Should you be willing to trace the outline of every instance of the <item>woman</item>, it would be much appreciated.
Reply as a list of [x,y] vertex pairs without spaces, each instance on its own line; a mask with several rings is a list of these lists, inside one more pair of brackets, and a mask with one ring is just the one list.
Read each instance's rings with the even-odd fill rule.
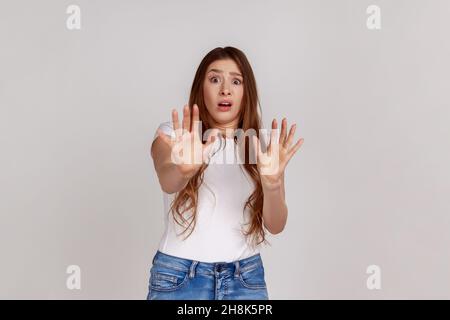
[[165,231],[153,260],[150,276],[148,299],[240,299],[254,299],[265,300],[269,298],[265,280],[264,269],[259,251],[261,244],[267,242],[265,236],[266,230],[273,234],[281,233],[285,225],[288,211],[285,202],[284,171],[288,162],[304,142],[301,138],[293,145],[295,125],[287,132],[287,120],[283,119],[279,136],[277,121],[273,120],[268,144],[261,133],[261,118],[259,110],[256,83],[252,69],[244,53],[233,47],[219,47],[209,52],[200,63],[193,82],[188,105],[184,105],[182,125],[179,121],[177,111],[172,109],[172,122],[161,123],[150,150],[159,181],[165,196]]

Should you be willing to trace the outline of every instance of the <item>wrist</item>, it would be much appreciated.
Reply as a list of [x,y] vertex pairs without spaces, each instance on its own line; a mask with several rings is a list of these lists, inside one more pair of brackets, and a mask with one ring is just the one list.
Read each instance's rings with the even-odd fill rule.
[[264,193],[269,192],[277,192],[281,191],[282,187],[282,182],[280,179],[279,181],[273,182],[262,182],[262,188]]

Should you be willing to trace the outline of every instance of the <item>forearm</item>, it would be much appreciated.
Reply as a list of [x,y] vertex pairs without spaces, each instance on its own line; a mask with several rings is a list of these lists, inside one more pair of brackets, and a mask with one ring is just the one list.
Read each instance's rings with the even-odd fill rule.
[[163,191],[170,194],[173,193],[178,192],[184,188],[187,184],[190,178],[190,177],[184,175],[178,170],[177,165],[171,162],[168,162],[163,165],[157,171],[158,177],[161,187]]
[[263,218],[264,224],[270,233],[275,234],[282,232],[285,226],[287,219],[288,210],[285,201],[284,182],[283,178],[279,186],[263,186],[264,199],[263,204]]

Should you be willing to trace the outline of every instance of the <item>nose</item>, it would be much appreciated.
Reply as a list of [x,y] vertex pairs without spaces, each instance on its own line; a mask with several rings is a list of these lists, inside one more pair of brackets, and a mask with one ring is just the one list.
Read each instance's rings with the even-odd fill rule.
[[220,93],[222,96],[226,96],[231,95],[231,93],[230,89],[226,86],[222,86],[221,91],[220,89]]

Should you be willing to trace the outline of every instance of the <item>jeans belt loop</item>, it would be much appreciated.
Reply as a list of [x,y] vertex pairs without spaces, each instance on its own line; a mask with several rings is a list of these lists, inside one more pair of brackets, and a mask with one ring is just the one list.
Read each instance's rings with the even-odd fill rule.
[[236,278],[238,277],[240,272],[240,268],[239,268],[240,266],[239,261],[235,261],[235,268],[234,277]]
[[190,267],[189,276],[189,278],[192,278],[190,279],[194,278],[195,274],[195,270],[196,266],[198,263],[198,261],[193,261]]

